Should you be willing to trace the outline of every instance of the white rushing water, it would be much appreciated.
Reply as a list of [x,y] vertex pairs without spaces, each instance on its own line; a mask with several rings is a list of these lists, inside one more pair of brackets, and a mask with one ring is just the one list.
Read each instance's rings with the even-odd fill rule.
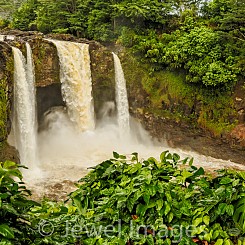
[[6,37],[4,37],[8,40],[12,40],[11,41],[15,40],[16,37],[13,35],[6,35]]
[[15,141],[15,145],[18,150],[20,155],[20,159],[21,163],[31,168],[37,166],[37,151],[36,112],[36,105],[34,79],[34,72],[31,49],[29,45],[30,44],[26,44],[27,54],[27,63],[25,58],[20,50],[12,46],[14,57],[14,108],[13,123],[12,127]]
[[115,82],[116,90],[115,88],[116,94],[117,110],[118,124],[120,133],[120,137],[128,137],[130,133],[130,129],[129,118],[130,118],[129,113],[129,109],[127,93],[126,86],[126,81],[124,77],[124,73],[121,64],[119,57],[114,53],[112,53],[113,55],[114,60],[115,78]]
[[5,41],[5,35],[0,35],[0,41]]
[[60,78],[62,85],[62,89],[63,99],[65,102],[67,107],[70,120],[74,122],[76,126],[79,131],[94,130],[94,114],[92,92],[92,85],[90,63],[89,46],[88,44],[69,42],[53,40],[48,40],[55,44],[57,48],[60,64]]

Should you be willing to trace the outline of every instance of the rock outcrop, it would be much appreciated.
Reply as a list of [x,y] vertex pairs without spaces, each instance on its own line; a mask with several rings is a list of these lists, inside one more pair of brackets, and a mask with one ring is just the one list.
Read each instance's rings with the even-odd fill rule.
[[0,161],[11,160],[18,162],[19,160],[17,152],[14,148],[8,145],[7,140],[9,134],[11,129],[11,110],[13,99],[13,87],[14,85],[13,80],[13,76],[14,64],[11,47],[7,44],[3,42],[0,42]]
[[92,75],[93,89],[94,106],[97,117],[99,117],[99,112],[105,102],[111,101],[115,101],[115,86],[114,67],[112,54],[107,48],[96,42],[91,42],[90,45],[91,68]]

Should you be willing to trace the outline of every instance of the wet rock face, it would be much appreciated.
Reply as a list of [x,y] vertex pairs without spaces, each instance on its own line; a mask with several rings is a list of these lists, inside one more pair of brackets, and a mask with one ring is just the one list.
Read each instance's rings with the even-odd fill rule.
[[9,146],[6,142],[11,129],[11,110],[13,99],[13,87],[14,85],[13,80],[14,62],[12,54],[12,50],[10,46],[5,43],[0,42],[0,161],[10,160],[14,161],[19,162],[18,154],[14,147]]
[[21,163],[20,162],[19,154],[15,147],[9,145],[9,144],[5,142],[1,144],[0,149],[0,161],[3,162],[9,160],[17,163]]
[[[239,145],[241,149],[245,149],[245,124],[240,124],[236,126],[232,131],[230,135],[231,139],[231,143],[234,145]],[[245,160],[245,157],[244,158]]]
[[115,101],[115,81],[113,57],[111,52],[99,43],[95,42],[91,42],[89,48],[90,52],[91,66],[92,77],[93,87],[93,94],[95,113],[99,116],[99,112],[103,107],[104,104],[109,101]]
[[0,141],[2,141],[6,140],[7,136],[10,131],[11,127],[11,123],[10,119],[11,113],[11,109],[13,98],[13,71],[14,63],[12,53],[12,49],[7,44],[3,43],[0,42],[0,98],[0,119],[1,123],[0,136]]
[[[184,122],[177,122],[173,120],[155,115],[151,113],[145,113],[140,110],[131,111],[134,117],[136,117],[151,134],[155,138],[160,140],[158,141],[165,141],[171,147],[177,147],[189,151],[194,151],[204,155],[213,157],[219,159],[228,160],[245,165],[245,153],[244,149],[245,145],[241,145],[245,143],[245,127],[241,125],[234,129],[231,134],[234,137],[227,140],[226,138],[226,142],[219,138],[213,138],[210,133],[203,130],[199,128],[194,128]],[[236,138],[239,134],[240,139]],[[237,146],[239,142],[240,147]],[[237,147],[231,147],[232,145]],[[241,142],[237,141],[241,140]]]
[[61,106],[65,107],[65,104],[62,97],[61,90],[61,84],[59,83],[55,83],[44,87],[37,87],[36,90],[37,110],[37,114],[39,126],[41,126],[43,121],[43,116],[47,110],[48,111],[51,107]]
[[238,113],[238,119],[239,123],[245,124],[245,85],[244,81],[240,81],[236,86],[233,96],[233,99],[235,108]]
[[36,38],[29,41],[29,42],[32,48],[33,57],[35,68],[35,72],[36,86],[39,87],[45,87],[54,84],[60,83],[59,70],[59,60],[57,52],[57,50],[54,44],[43,39],[40,39]]

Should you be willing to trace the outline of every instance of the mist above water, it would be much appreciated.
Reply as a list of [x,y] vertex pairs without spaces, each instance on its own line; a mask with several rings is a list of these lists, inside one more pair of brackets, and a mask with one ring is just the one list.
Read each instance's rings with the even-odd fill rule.
[[147,132],[143,128],[140,123],[130,117],[130,123],[131,129],[128,137],[120,138],[120,132],[115,114],[115,107],[112,102],[106,102],[99,113],[105,115],[97,123],[96,128],[92,131],[78,132],[68,116],[66,110],[62,107],[55,107],[46,113],[44,122],[43,131],[39,133],[38,139],[39,151],[39,157],[41,164],[41,169],[28,170],[26,177],[28,181],[33,185],[38,182],[55,183],[65,180],[75,181],[79,179],[87,172],[87,168],[94,166],[105,160],[112,158],[113,151],[129,156],[134,152],[138,152],[140,159],[146,159],[152,156],[158,159],[162,151],[168,150],[173,153],[174,152],[180,155],[183,160],[186,157],[194,157],[194,164],[198,166],[202,166],[211,170],[226,167],[235,167],[239,169],[245,169],[243,166],[231,162],[200,155],[194,152],[186,152],[177,148],[172,148],[163,142],[154,142]]
[[129,154],[135,151],[140,151],[142,147],[145,149],[153,144],[148,134],[135,120],[131,119],[131,127],[133,134],[127,135],[124,137],[120,137],[120,131],[115,114],[115,107],[113,102],[107,102],[102,108],[100,114],[103,115],[102,119],[98,121],[95,129],[91,131],[78,132],[69,118],[65,109],[58,107],[59,108],[54,108],[46,114],[44,122],[45,126],[45,130],[42,131],[39,136],[39,157],[42,164],[54,162],[56,166],[60,164],[68,161],[67,166],[74,165],[79,165],[84,168],[91,167],[112,156],[112,152],[115,151],[125,154]]

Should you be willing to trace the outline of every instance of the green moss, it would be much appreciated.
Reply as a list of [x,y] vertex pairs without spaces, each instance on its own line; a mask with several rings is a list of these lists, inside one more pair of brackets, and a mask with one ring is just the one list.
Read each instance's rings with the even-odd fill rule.
[[90,47],[91,68],[92,74],[93,87],[93,91],[94,107],[96,115],[98,115],[102,105],[107,101],[115,101],[115,84],[114,67],[113,58],[111,52],[110,52],[102,46],[97,45],[99,46],[94,46]]
[[231,123],[220,122],[216,122],[212,120],[199,120],[199,125],[203,127],[201,128],[205,128],[213,134],[214,136],[219,137],[228,133],[236,126],[236,123],[230,124]]
[[10,50],[7,51],[3,50],[4,63],[1,65],[4,65],[4,68],[1,74],[2,79],[0,81],[0,141],[1,143],[0,148],[1,150],[4,145],[8,135],[8,127],[7,129],[8,122],[10,115],[10,105],[11,93],[13,85],[14,64],[14,59],[12,53],[9,53]]
[[0,79],[0,141],[2,141],[6,139],[7,133],[7,104],[6,87],[6,79],[2,79],[1,81]]
[[13,78],[14,70],[14,59],[13,55],[11,56],[9,56],[6,61],[6,71],[8,74],[8,76],[12,76]]
[[49,85],[53,83],[60,83],[59,74],[59,61],[58,57],[57,50],[54,44],[44,41],[46,40],[38,39],[34,39],[32,45],[31,43],[32,49],[33,57],[35,68],[35,72],[36,76],[35,77],[37,86],[44,86]]

